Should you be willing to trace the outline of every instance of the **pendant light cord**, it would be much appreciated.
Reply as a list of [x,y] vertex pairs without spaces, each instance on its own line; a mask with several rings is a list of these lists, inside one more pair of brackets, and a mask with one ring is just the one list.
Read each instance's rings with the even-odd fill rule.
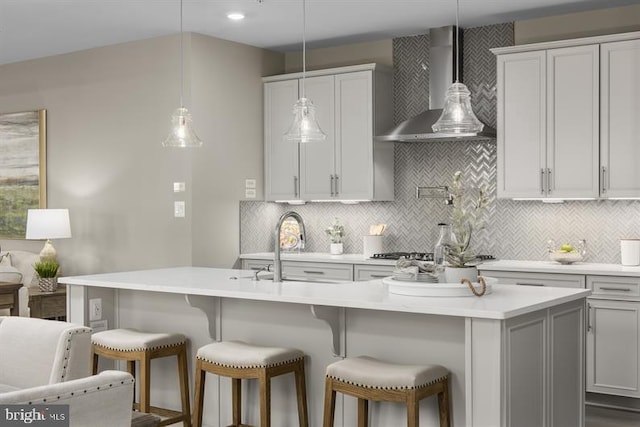
[[184,109],[183,98],[184,85],[183,70],[183,0],[180,0],[180,107]]
[[306,1],[302,0],[303,10],[303,29],[302,40],[303,44],[302,71],[302,98],[305,98],[305,86],[306,64]]
[[459,81],[459,63],[460,59],[459,44],[459,0],[456,0],[456,83],[460,82]]

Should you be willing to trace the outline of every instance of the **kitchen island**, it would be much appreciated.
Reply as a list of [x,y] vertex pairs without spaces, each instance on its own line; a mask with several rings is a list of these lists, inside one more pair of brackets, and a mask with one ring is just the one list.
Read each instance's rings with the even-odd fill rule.
[[[492,427],[499,426],[584,425],[584,301],[590,291],[582,289],[523,287],[494,285],[492,294],[481,297],[438,298],[412,297],[390,294],[383,281],[333,283],[253,281],[251,271],[188,267],[60,278],[60,282],[68,285],[68,318],[73,322],[89,325],[87,308],[89,288],[114,289],[114,327],[134,327],[154,331],[179,331],[190,337],[191,355],[200,346],[217,339],[242,339],[259,344],[298,347],[307,354],[307,382],[311,426],[321,426],[324,373],[326,366],[340,357],[366,354],[399,363],[438,363],[450,368],[454,426]],[[230,423],[230,383],[224,380],[207,382],[205,425],[224,426]],[[293,383],[285,378],[273,382],[273,426],[297,426]],[[152,399],[155,405],[180,406],[177,388],[166,361],[159,361],[153,369]],[[401,405],[373,404],[371,427],[402,426],[405,416]],[[336,426],[355,425],[355,402],[347,397],[338,403]],[[428,399],[421,404],[421,426],[437,425],[437,405]],[[255,423],[257,419],[256,386],[248,385],[246,398],[247,422]]]

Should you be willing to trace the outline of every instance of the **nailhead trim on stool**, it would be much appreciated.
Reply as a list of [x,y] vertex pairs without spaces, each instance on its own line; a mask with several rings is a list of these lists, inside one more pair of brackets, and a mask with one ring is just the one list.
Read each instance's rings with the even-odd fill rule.
[[[189,396],[186,337],[182,334],[154,333],[143,332],[133,329],[115,329],[97,333],[92,336],[92,370],[95,375],[98,369],[98,360],[99,356],[111,359],[127,361],[127,370],[135,377],[135,362],[139,363],[140,369],[139,392],[140,396],[139,403],[134,403],[133,408],[146,413],[153,413],[167,418],[162,419],[157,426],[163,426],[172,424],[182,421],[185,427],[191,427],[191,417]],[[182,410],[178,411],[151,406],[150,401],[150,360],[170,356],[177,356]]]
[[300,427],[308,427],[308,421],[304,364],[304,353],[299,350],[289,348],[267,347],[248,344],[241,341],[228,341],[209,344],[202,347],[197,352],[196,359],[194,415],[193,420],[194,427],[201,427],[204,401],[204,393],[206,373],[232,378],[232,387],[233,423],[231,427],[246,427],[241,423],[242,403],[241,388],[241,379],[258,379],[260,383],[260,427],[271,427],[270,401],[271,401],[270,387],[271,378],[288,373],[294,373],[296,384],[296,392],[298,404],[298,415]]
[[434,394],[438,395],[440,427],[450,427],[450,399],[448,385],[448,378],[449,372],[445,367],[438,365],[403,365],[387,363],[367,356],[361,356],[338,361],[328,366],[326,371],[324,413],[323,427],[330,427],[334,426],[336,391],[358,398],[358,427],[368,427],[368,400],[391,402],[404,402],[407,407],[407,427],[419,427],[419,401]]

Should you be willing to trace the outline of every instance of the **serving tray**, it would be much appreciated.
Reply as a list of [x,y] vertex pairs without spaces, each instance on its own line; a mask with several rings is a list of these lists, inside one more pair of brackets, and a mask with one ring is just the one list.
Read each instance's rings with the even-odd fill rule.
[[[467,284],[449,283],[433,283],[410,281],[399,280],[393,277],[382,278],[382,282],[388,286],[389,293],[401,295],[431,297],[470,297],[474,295]],[[485,295],[492,293],[492,285],[498,282],[498,278],[484,277],[486,284],[486,290]],[[478,282],[472,282],[473,287],[479,292],[482,290],[482,285]]]

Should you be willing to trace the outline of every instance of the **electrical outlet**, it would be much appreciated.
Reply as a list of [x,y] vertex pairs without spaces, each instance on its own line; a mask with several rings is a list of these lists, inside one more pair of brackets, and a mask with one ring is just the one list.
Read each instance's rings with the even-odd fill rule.
[[91,321],[89,326],[92,328],[92,333],[95,333],[105,331],[108,329],[108,322],[105,318],[104,320],[92,321]]
[[174,217],[177,218],[184,218],[185,216],[185,201],[175,201],[174,204]]
[[96,298],[94,299],[90,299],[89,302],[89,319],[90,321],[101,320],[102,318],[102,302],[101,298]]
[[256,189],[248,188],[246,188],[245,191],[245,198],[249,199],[252,198],[256,198]]
[[174,182],[173,184],[173,188],[174,192],[178,193],[179,192],[185,192],[186,187],[185,182]]
[[255,189],[256,187],[256,180],[254,179],[246,179],[245,182],[245,188],[248,189]]

